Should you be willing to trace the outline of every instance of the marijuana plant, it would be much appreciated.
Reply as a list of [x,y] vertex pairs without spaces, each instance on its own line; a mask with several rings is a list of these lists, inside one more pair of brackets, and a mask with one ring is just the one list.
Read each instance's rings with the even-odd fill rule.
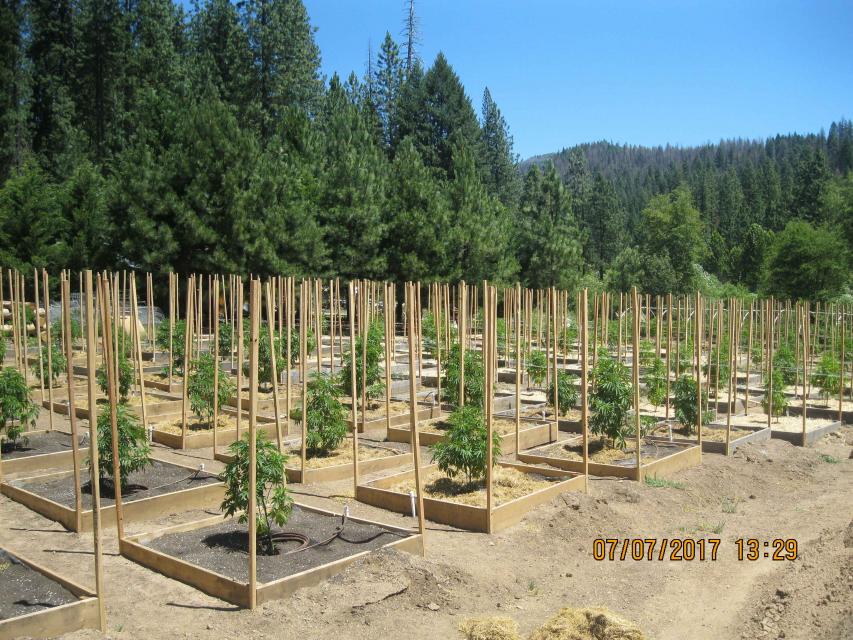
[[544,352],[539,350],[534,350],[527,353],[527,361],[526,370],[530,380],[535,387],[539,387],[545,380],[547,372],[547,358]]
[[592,414],[590,420],[590,429],[593,434],[609,438],[614,447],[624,448],[626,435],[628,431],[628,420],[632,393],[628,369],[620,363],[605,355],[601,355],[592,373],[593,389],[590,400]]
[[[130,391],[134,381],[134,365],[127,356],[120,353],[118,360],[118,399],[120,403],[126,403],[128,399]],[[96,379],[100,389],[104,395],[108,395],[109,391],[108,384],[108,377],[105,368],[101,367],[96,372]]]
[[34,425],[39,412],[39,407],[32,401],[27,383],[23,375],[13,368],[5,368],[0,371],[0,432],[5,434],[2,440],[10,442],[12,447],[16,447],[26,429]]
[[[273,525],[284,526],[292,513],[293,500],[286,486],[285,466],[287,458],[263,432],[257,432],[255,446],[256,454],[256,498],[257,510],[256,519],[258,540],[262,543],[262,550],[268,554],[276,554],[272,531]],[[225,483],[225,495],[221,508],[226,518],[239,512],[238,523],[248,523],[250,459],[250,440],[248,433],[230,445],[229,450],[233,457],[219,477],[219,480]]]
[[[383,355],[384,328],[381,321],[377,320],[370,324],[365,345],[364,336],[357,336],[355,343],[355,357],[356,391],[357,397],[353,401],[359,401],[366,382],[366,394],[368,398],[376,398],[382,396],[384,392],[383,375],[382,370],[379,365]],[[343,353],[343,367],[340,373],[340,387],[345,394],[349,394],[351,387],[353,359],[351,350]],[[362,370],[362,356],[365,356],[365,371]]]
[[[485,373],[481,353],[469,350],[465,352],[464,386],[465,403],[482,406],[485,393]],[[448,403],[455,406],[459,406],[460,355],[461,351],[459,344],[454,344],[451,349],[446,360],[442,364],[445,381],[441,392]]]
[[[345,409],[339,400],[340,391],[338,387],[329,375],[314,375],[308,383],[308,400],[307,405],[308,425],[306,443],[307,453],[312,456],[324,456],[329,454],[340,446],[348,432]],[[291,412],[294,420],[301,421],[302,417],[302,410],[298,408]]]
[[765,389],[762,400],[762,406],[765,413],[769,413],[771,399],[772,401],[772,415],[778,419],[786,411],[788,404],[788,400],[783,391],[784,380],[784,376],[781,371],[774,369],[772,376],[772,385],[769,378],[765,377],[764,382]]
[[[122,485],[126,486],[129,475],[138,472],[151,464],[150,453],[150,446],[147,440],[145,430],[139,419],[126,404],[118,404],[116,408],[117,417],[118,449],[120,468],[120,477]],[[99,470],[102,481],[113,477],[114,463],[112,444],[112,438],[111,415],[110,411],[101,411],[97,419],[98,441],[98,452],[100,464]]]
[[[786,344],[782,344],[773,356],[772,363],[775,372],[781,374],[780,380],[782,381],[784,386],[792,385],[796,382],[797,376],[797,370],[793,351],[790,346]],[[776,373],[774,373],[774,380],[775,378]]]
[[[51,345],[43,345],[40,351],[41,369],[41,380],[44,385],[55,386],[57,380],[59,376],[66,368],[67,362],[66,357],[59,346],[55,343]],[[51,367],[48,366],[49,362],[48,355],[50,349],[50,361]],[[49,373],[52,373],[52,378],[48,380]]]
[[646,376],[646,385],[647,397],[649,401],[655,408],[656,413],[659,406],[665,402],[666,398],[666,391],[667,375],[665,362],[660,358],[653,358]]
[[212,425],[214,413],[236,393],[236,386],[230,377],[226,375],[223,369],[219,368],[218,391],[215,387],[214,378],[216,369],[219,365],[215,357],[211,353],[201,355],[199,359],[191,363],[192,373],[189,374],[187,391],[193,412],[207,419],[207,425]]
[[[674,384],[674,395],[675,417],[682,424],[688,436],[692,434],[698,425],[697,393],[698,383],[690,376],[684,373]],[[708,398],[707,391],[703,389],[702,398],[702,417],[703,423],[711,421],[712,413],[708,409]]]
[[[557,376],[559,412],[562,416],[575,407],[578,401],[579,395],[578,389],[574,382],[575,377],[570,375],[566,372],[560,371]],[[554,389],[554,382],[553,380],[548,390],[547,399],[549,405],[553,407]]]
[[822,356],[817,366],[816,370],[810,379],[811,384],[819,389],[820,394],[826,404],[828,405],[830,397],[838,395],[841,389],[841,370],[839,361],[831,352],[826,352]]
[[[173,323],[172,338],[172,360],[173,372],[178,374],[182,373],[184,360],[186,323],[184,320],[179,320]],[[168,352],[169,348],[169,323],[164,321],[157,324],[155,341],[158,348]]]
[[[456,409],[447,419],[450,428],[442,439],[430,447],[434,461],[440,470],[450,478],[454,478],[460,474],[464,474],[467,482],[470,483],[484,478],[486,474],[488,453],[487,446],[488,432],[481,408],[472,404]],[[497,432],[493,432],[492,447],[493,465],[496,465],[501,453],[501,438]]]

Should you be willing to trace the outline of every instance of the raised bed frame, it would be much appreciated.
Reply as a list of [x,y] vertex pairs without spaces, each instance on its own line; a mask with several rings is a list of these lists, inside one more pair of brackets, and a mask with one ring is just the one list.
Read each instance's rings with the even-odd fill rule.
[[[651,475],[659,477],[667,477],[678,471],[701,464],[701,451],[699,445],[695,444],[684,444],[682,450],[657,459],[650,463],[641,465],[639,472],[636,465],[625,466],[613,464],[598,463],[590,460],[587,467],[589,475],[604,477],[610,476],[640,481],[644,476]],[[517,454],[518,461],[529,464],[548,465],[556,468],[578,473],[583,473],[584,467],[583,461],[567,459],[539,454],[534,451]]]
[[[198,432],[187,431],[184,449],[196,449],[214,446],[213,437],[213,428]],[[182,435],[156,429],[152,426],[152,441],[172,449],[182,450]],[[262,431],[269,437],[276,437],[276,427],[275,418],[263,416],[256,416],[258,431]],[[237,432],[235,427],[234,429],[217,429],[217,446],[226,446],[237,440]],[[242,416],[246,426],[241,425],[241,435],[248,432],[248,416]],[[223,414],[235,415],[230,409],[224,409]],[[179,417],[174,415],[170,417]]]
[[[236,580],[150,548],[144,542],[172,533],[184,532],[222,523],[222,515],[163,529],[153,532],[129,536],[119,541],[119,550],[123,556],[163,575],[198,589],[210,595],[244,608],[251,607],[251,595],[249,583]],[[275,581],[257,584],[256,591],[257,604],[287,597],[300,588],[312,586],[344,570],[349,564],[373,552],[365,551]],[[381,547],[422,554],[424,549],[422,536],[409,530],[351,516],[350,521],[381,527],[390,531],[409,535]],[[299,509],[336,517],[340,514],[298,503]]]
[[[519,433],[520,446],[522,450],[533,448],[555,441],[557,437],[558,426],[553,422],[544,422],[538,419],[522,418]],[[387,438],[390,442],[411,443],[411,432],[409,427],[393,427],[388,430]],[[445,436],[444,434],[418,430],[420,446],[431,446],[441,441]],[[515,432],[501,435],[501,451],[503,455],[510,455],[515,453]]]
[[77,601],[8,619],[0,620],[0,640],[11,640],[23,637],[48,638],[88,628],[99,629],[100,623],[98,599],[93,592],[17,553],[4,549],[9,554],[25,565],[60,585],[78,597]]
[[[532,509],[567,491],[582,491],[585,486],[585,478],[580,474],[570,471],[535,467],[523,464],[500,462],[500,466],[528,473],[536,473],[544,476],[564,479],[550,486],[494,507],[490,516],[485,506],[473,506],[423,495],[424,517],[431,521],[471,531],[494,533],[518,523]],[[407,494],[391,490],[392,485],[414,477],[414,469],[386,477],[356,487],[356,499],[361,502],[406,515],[411,514],[411,497]],[[427,475],[438,465],[429,465],[421,469],[422,475]]]
[[[739,447],[749,443],[768,442],[771,438],[771,430],[767,427],[761,427],[753,425],[739,425],[733,423],[730,427],[753,432],[747,435],[731,439],[729,445],[729,455],[733,454]],[[707,440],[703,438],[702,443],[702,452],[726,455],[726,443],[723,441]],[[650,440],[666,443],[673,442],[682,444],[695,445],[696,440],[679,437],[675,437],[671,440],[663,436],[647,436]],[[702,425],[704,434],[707,430],[726,430],[726,424],[711,423]]]
[[[0,462],[0,479],[10,475],[21,477],[43,471],[70,468],[73,460],[73,453],[71,448],[66,451],[59,451],[12,458],[1,457]],[[50,430],[39,430],[24,432],[26,436],[37,434],[60,433],[71,436],[67,431],[59,429]],[[89,447],[80,447],[81,453]]]
[[805,436],[805,443],[803,440],[803,435],[802,431],[791,432],[787,431],[773,430],[771,425],[771,438],[784,440],[798,446],[810,446],[825,435],[837,431],[843,427],[844,423],[840,421],[836,421],[820,427],[806,431]]
[[[224,496],[224,483],[216,482],[197,487],[190,488],[131,501],[122,501],[122,511],[124,522],[143,521],[178,512],[215,507],[220,505]],[[18,486],[14,483],[52,476],[70,475],[74,472],[70,471],[42,474],[0,483],[0,493],[49,519],[61,523],[68,531],[83,532],[92,531],[93,524],[92,509],[82,509],[79,530],[77,526],[77,514],[75,509],[59,503]],[[110,526],[116,523],[115,505],[101,506],[101,527]],[[183,468],[193,473],[197,469],[170,461],[162,460],[155,457],[155,461]]]

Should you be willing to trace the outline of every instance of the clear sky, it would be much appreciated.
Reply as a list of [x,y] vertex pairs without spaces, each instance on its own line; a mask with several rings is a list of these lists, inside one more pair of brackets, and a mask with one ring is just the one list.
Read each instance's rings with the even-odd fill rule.
[[[766,0],[712,1],[681,0],[415,0],[421,35],[420,56],[428,67],[438,51],[443,51],[463,82],[478,112],[484,87],[488,86],[509,124],[516,150],[523,158],[583,142],[605,139],[621,143],[690,145],[732,137],[761,138],[779,133],[816,131],[842,117],[853,118],[853,2]],[[317,33],[325,74],[364,72],[369,41],[376,50],[387,30],[401,42],[406,0],[304,0]]]

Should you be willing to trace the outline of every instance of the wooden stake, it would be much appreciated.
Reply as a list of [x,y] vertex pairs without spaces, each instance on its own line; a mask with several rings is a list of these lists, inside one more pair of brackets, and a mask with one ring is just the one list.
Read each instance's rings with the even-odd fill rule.
[[279,377],[278,378],[277,363],[278,354],[275,344],[275,316],[274,301],[270,281],[266,281],[266,290],[267,314],[269,344],[271,363],[271,371],[277,440],[277,444],[279,451],[284,451],[284,445],[281,424],[281,416],[278,391]]
[[642,447],[641,432],[640,407],[639,372],[639,335],[640,327],[639,323],[640,313],[639,301],[637,287],[632,287],[633,323],[632,360],[632,378],[634,410],[635,414],[634,418],[636,433],[636,450],[637,479],[642,482],[642,468],[641,451]]
[[82,503],[80,469],[79,438],[75,402],[73,375],[73,347],[71,337],[70,283],[66,277],[62,277],[60,283],[61,287],[62,317],[65,334],[70,337],[65,342],[66,366],[66,379],[68,398],[68,411],[71,433],[72,467],[74,482],[76,531],[80,531],[82,527]]
[[412,448],[416,490],[418,525],[419,532],[422,537],[422,549],[425,554],[425,528],[423,502],[423,494],[420,461],[417,402],[415,379],[415,347],[414,316],[412,309],[415,294],[413,285],[409,283],[406,287],[406,300],[409,367],[410,415],[410,427],[412,435]]
[[[588,420],[588,340],[587,332],[588,312],[588,290],[584,288],[580,297],[580,323],[579,331],[580,337],[581,385],[581,420],[583,451],[583,469],[585,485],[585,491],[589,493],[588,444],[589,439]],[[621,337],[621,309],[620,311],[620,339]],[[620,309],[622,304],[622,297],[620,293]]]
[[[353,459],[354,495],[356,495],[359,477],[358,462],[358,411],[356,399],[357,397],[357,380],[355,364],[356,347],[355,342],[355,320],[354,315],[351,311],[348,315],[349,322],[351,371],[351,416],[353,428]],[[351,310],[355,301],[354,292],[354,283],[350,280],[349,285],[348,305]],[[386,373],[386,380],[388,380],[387,371]]]
[[148,434],[148,425],[144,381],[144,372],[142,356],[141,336],[138,329],[141,325],[139,318],[135,273],[131,272],[130,280],[132,315],[132,339],[134,348],[134,352],[138,374],[138,387],[140,395],[142,420],[143,428]]
[[[87,382],[89,410],[90,450],[90,483],[92,495],[94,563],[95,567],[95,591],[98,601],[100,630],[106,633],[106,614],[103,593],[103,570],[100,495],[100,478],[98,448],[97,413],[95,382],[95,360],[96,340],[95,336],[93,280],[91,270],[85,270],[86,297],[86,323],[87,367],[88,371]],[[81,297],[80,304],[82,311],[83,301]],[[72,367],[70,358],[67,366]],[[81,292],[83,274],[81,272]]]
[[237,392],[237,404],[238,408],[236,416],[236,436],[239,441],[241,428],[241,418],[243,410],[242,394],[243,378],[244,342],[245,337],[244,334],[243,311],[244,305],[244,289],[241,276],[236,276],[236,305],[235,309],[237,328],[237,363],[236,370]]
[[256,498],[257,492],[256,416],[257,412],[259,331],[260,301],[260,281],[253,278],[250,282],[250,338],[249,397],[249,493],[248,514],[249,536],[249,564],[250,610],[256,609],[257,604],[257,510]]
[[301,472],[304,478],[307,454],[308,413],[307,409],[308,403],[307,380],[307,334],[308,314],[310,310],[310,285],[304,278],[301,283],[300,300],[300,364],[302,391],[302,432],[301,455]]

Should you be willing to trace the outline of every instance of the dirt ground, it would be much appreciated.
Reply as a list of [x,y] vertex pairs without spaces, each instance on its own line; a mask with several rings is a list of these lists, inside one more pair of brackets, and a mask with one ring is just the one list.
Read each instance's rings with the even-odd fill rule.
[[[658,487],[611,479],[591,479],[589,494],[567,493],[530,513],[522,523],[492,536],[451,530],[428,522],[425,558],[391,552],[376,553],[321,585],[299,591],[290,599],[267,603],[254,612],[241,610],[118,556],[114,529],[105,533],[105,585],[109,638],[395,638],[459,638],[458,625],[471,616],[512,616],[524,637],[564,607],[605,607],[638,625],[649,637],[664,640],[699,640],[776,638],[833,640],[853,637],[853,426],[804,449],[779,440],[745,446],[730,458],[705,453],[703,466],[675,474],[678,486]],[[0,544],[24,554],[84,584],[92,585],[92,534],[74,534],[0,496]],[[597,537],[722,538],[717,561],[595,561],[592,556],[593,540]],[[348,502],[354,514],[411,527],[415,520],[352,502],[351,480],[330,485],[290,487],[300,501],[339,510]],[[735,540],[740,537],[797,539],[800,557],[795,561],[737,561]],[[126,526],[129,534],[209,515],[199,512]],[[187,462],[210,455],[205,449],[179,454],[158,447],[158,453]],[[103,638],[99,632],[82,631],[65,638]],[[216,471],[218,464],[206,461],[206,469]]]

